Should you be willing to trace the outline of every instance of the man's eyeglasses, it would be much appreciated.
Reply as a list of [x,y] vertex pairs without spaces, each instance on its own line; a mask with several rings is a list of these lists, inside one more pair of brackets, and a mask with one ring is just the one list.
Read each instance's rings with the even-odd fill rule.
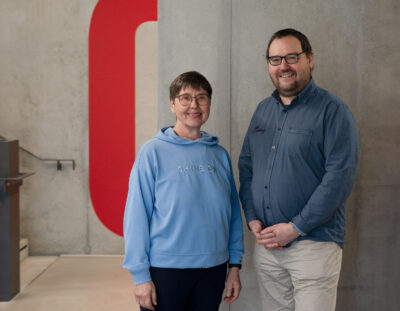
[[200,94],[196,96],[193,96],[189,94],[182,94],[175,97],[178,98],[180,104],[185,107],[190,106],[194,98],[196,100],[199,106],[205,106],[209,104],[210,102],[210,98],[208,94]]
[[272,56],[267,58],[269,63],[273,66],[277,66],[281,64],[282,63],[282,59],[284,58],[287,64],[297,64],[299,59],[299,56],[304,53],[304,51],[300,53],[290,53],[284,56]]

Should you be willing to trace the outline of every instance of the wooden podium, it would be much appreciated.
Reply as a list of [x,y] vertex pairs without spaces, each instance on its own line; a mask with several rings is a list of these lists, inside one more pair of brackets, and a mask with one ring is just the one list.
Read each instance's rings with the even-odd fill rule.
[[20,291],[20,270],[19,247],[20,234],[19,231],[19,188],[22,184],[22,179],[30,174],[19,174],[19,149],[17,140],[10,141],[0,140],[0,301],[9,301]]

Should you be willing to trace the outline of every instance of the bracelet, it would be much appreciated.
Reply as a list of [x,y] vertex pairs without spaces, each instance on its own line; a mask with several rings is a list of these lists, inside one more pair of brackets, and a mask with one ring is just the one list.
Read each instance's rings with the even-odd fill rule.
[[242,265],[240,264],[228,264],[229,269],[230,268],[235,267],[239,268],[239,271],[242,267]]

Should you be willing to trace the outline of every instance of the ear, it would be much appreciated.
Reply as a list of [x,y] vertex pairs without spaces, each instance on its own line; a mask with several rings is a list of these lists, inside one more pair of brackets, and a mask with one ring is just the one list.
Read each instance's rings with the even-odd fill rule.
[[314,55],[313,53],[309,53],[311,54],[307,56],[310,64],[310,69],[313,69],[314,65]]
[[170,100],[170,108],[173,113],[175,113],[175,109],[174,100]]

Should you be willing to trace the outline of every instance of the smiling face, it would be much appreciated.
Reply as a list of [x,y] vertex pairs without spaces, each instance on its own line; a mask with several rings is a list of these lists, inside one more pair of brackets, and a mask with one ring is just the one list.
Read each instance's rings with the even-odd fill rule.
[[[299,56],[298,64],[287,64],[284,58],[282,59],[282,63],[277,66],[268,65],[269,74],[273,83],[285,104],[292,99],[305,88],[311,78],[311,73],[313,66],[313,54],[307,55],[304,53]],[[269,49],[269,56],[284,56],[290,53],[301,53],[302,49],[300,41],[295,36],[285,36],[287,37],[278,38],[273,41],[272,42]]]
[[[174,127],[174,130],[178,135],[186,138],[195,139],[200,137],[200,129],[202,125],[206,122],[209,116],[210,110],[210,102],[206,105],[200,106],[194,98],[189,106],[185,107],[181,105],[178,98],[173,98],[175,99],[170,100],[171,111],[176,114],[176,123]],[[189,86],[181,89],[177,96],[185,94],[189,94],[193,97],[197,96],[201,94],[209,94],[202,88],[197,90]]]

